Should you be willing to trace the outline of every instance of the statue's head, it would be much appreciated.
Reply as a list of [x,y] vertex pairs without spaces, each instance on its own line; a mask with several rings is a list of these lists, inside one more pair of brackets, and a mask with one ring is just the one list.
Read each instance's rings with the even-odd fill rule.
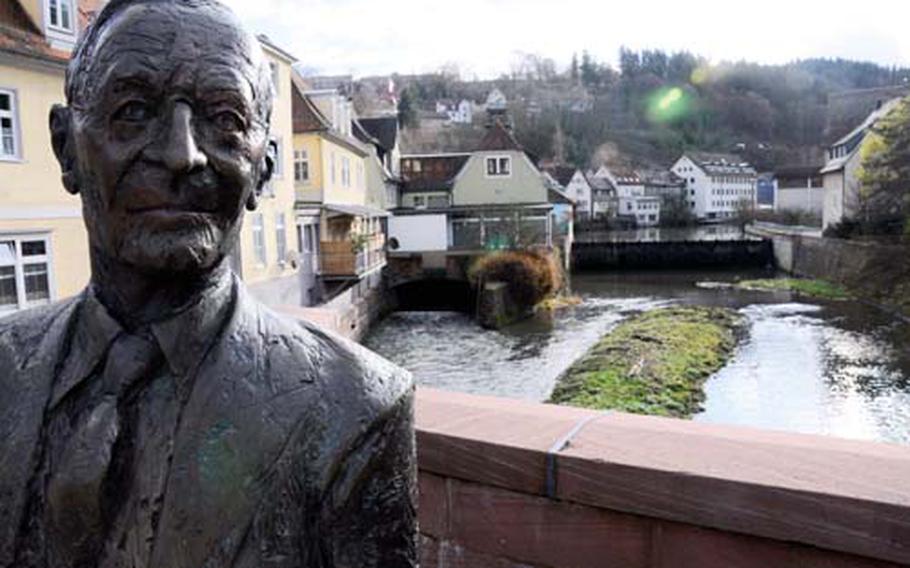
[[81,196],[92,253],[148,273],[174,272],[197,273],[211,270],[231,251],[240,229],[244,208],[253,209],[274,165],[274,145],[268,137],[272,102],[271,73],[257,40],[245,31],[231,11],[215,0],[111,0],[78,44],[66,73],[66,105],[53,108],[50,120],[53,146],[63,172],[63,182],[67,191]]

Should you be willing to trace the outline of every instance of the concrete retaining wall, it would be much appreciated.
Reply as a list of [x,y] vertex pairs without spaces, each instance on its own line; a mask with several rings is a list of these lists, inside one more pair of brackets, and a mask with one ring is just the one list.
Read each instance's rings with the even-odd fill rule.
[[910,314],[910,248],[904,245],[825,238],[762,228],[749,228],[751,234],[764,237],[770,241],[775,262],[779,268],[797,276],[823,279],[843,285],[868,299]]
[[575,242],[573,248],[573,267],[578,270],[608,268],[667,268],[676,267],[685,268],[734,265],[747,266],[763,266],[772,263],[771,245],[767,242],[759,240],[737,240],[731,241],[644,242],[636,243],[613,243]]

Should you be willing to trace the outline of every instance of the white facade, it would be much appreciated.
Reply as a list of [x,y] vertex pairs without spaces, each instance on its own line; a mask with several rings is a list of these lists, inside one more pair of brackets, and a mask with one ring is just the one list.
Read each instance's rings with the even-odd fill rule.
[[653,226],[660,223],[661,197],[646,195],[644,182],[635,174],[619,175],[614,174],[607,166],[603,165],[595,172],[594,177],[609,180],[616,190],[617,209],[614,213],[619,216],[634,218],[638,226]]
[[473,107],[471,102],[465,99],[463,99],[456,104],[443,101],[436,101],[436,113],[447,115],[449,122],[459,124],[471,124],[473,119]]
[[565,188],[565,193],[575,201],[576,209],[576,213],[583,217],[590,217],[593,213],[592,190],[585,176],[581,170],[577,170]]
[[[447,215],[443,214],[430,214],[426,215],[402,215],[390,217],[388,221],[389,247],[392,252],[413,252],[446,251],[448,247],[448,240]],[[393,238],[397,244],[397,248],[392,247]]]
[[684,155],[671,167],[671,171],[686,182],[686,196],[690,209],[699,220],[715,221],[734,218],[742,207],[751,205],[755,203],[757,177],[753,169],[746,164],[727,162],[701,162]]

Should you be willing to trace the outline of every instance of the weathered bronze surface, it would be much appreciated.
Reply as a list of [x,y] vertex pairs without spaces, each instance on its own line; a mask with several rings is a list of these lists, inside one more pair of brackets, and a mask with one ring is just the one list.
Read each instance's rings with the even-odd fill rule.
[[415,567],[415,465],[412,414],[413,384],[408,374],[360,347],[311,327],[282,319],[253,300],[228,267],[228,255],[235,246],[245,208],[252,210],[273,169],[275,147],[268,136],[272,98],[269,67],[259,46],[225,7],[211,0],[111,0],[76,49],[66,78],[67,105],[52,108],[49,126],[67,190],[81,196],[90,241],[92,281],[81,296],[0,319],[0,567],[122,567]]

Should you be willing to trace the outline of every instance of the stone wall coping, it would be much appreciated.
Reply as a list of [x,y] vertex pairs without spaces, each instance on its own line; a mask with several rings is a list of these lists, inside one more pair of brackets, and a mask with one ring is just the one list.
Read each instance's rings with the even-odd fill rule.
[[878,443],[590,410],[421,388],[417,396],[417,426],[419,466],[425,472],[562,501],[828,549],[883,560],[910,564],[910,448],[895,444]]

